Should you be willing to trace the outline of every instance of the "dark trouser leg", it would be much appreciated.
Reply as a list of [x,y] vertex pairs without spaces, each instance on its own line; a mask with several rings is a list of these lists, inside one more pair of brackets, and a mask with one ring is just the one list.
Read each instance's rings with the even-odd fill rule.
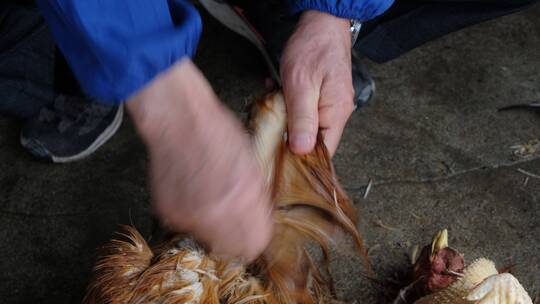
[[522,1],[515,0],[499,1],[472,1],[452,0],[430,1],[414,1],[396,0],[393,6],[384,14],[375,19],[365,23],[355,46],[356,51],[374,61],[381,63],[395,58],[429,41],[465,27],[522,10],[535,2],[534,0]]
[[53,87],[54,83],[54,44],[43,20],[36,9],[15,4],[0,4],[0,113],[15,116],[21,118],[27,118],[52,101],[54,97]]
[[41,109],[52,102],[57,93],[73,95],[80,95],[80,89],[74,77],[65,60],[56,47],[46,25],[37,8],[30,5],[2,3],[0,7],[0,113],[25,119],[35,114]]

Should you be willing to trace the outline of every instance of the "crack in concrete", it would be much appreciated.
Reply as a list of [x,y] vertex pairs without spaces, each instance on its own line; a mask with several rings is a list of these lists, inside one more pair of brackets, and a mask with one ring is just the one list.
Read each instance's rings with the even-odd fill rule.
[[[394,184],[418,184],[435,182],[444,181],[448,180],[477,171],[494,170],[513,167],[520,164],[529,163],[540,159],[540,156],[530,158],[503,163],[492,165],[491,166],[487,165],[478,166],[471,168],[455,172],[447,175],[429,178],[409,179],[403,179],[399,178],[395,179],[383,180],[377,182],[373,181],[371,186],[382,186]],[[359,191],[363,191],[367,188],[368,184],[357,187],[344,187],[344,190],[354,192]]]

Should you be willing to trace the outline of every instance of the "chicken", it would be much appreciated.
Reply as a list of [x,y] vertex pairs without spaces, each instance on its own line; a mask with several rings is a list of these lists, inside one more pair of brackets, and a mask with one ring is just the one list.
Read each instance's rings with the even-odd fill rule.
[[351,234],[359,254],[364,258],[364,265],[368,267],[367,257],[364,250],[362,239],[356,227],[356,210],[337,181],[329,155],[320,136],[313,152],[304,156],[295,155],[289,151],[286,140],[286,115],[282,93],[275,93],[267,96],[253,107],[248,126],[252,133],[259,163],[266,175],[266,185],[273,196],[274,235],[267,249],[254,263],[245,266],[239,261],[220,258],[207,253],[196,243],[180,235],[155,248],[150,248],[142,237],[134,228],[124,227],[121,233],[106,246],[94,269],[94,274],[83,302],[96,304],[109,303],[198,303],[219,304],[266,303],[270,304],[325,303],[333,297],[332,282],[325,266],[321,272],[306,250],[307,243],[313,241],[321,247],[323,254],[322,265],[328,265],[329,247],[340,230]]
[[431,293],[447,287],[454,282],[461,276],[464,268],[465,261],[463,255],[448,245],[448,233],[446,229],[437,233],[431,244],[424,247],[415,263],[413,271],[415,279],[419,281],[419,285],[423,287],[422,293],[426,294]]
[[397,304],[412,303],[419,298],[445,288],[457,280],[462,274],[465,262],[463,255],[448,245],[448,233],[446,229],[437,233],[433,238],[432,242],[424,247],[414,262],[411,278],[412,283],[405,288],[401,290],[399,295],[393,303]]
[[515,277],[509,273],[499,273],[496,268],[494,262],[484,258],[481,258],[476,260],[464,269],[462,276],[449,286],[439,291],[426,296],[413,303],[417,304],[533,304],[530,297]]
[[414,265],[413,272],[414,282],[400,291],[400,293],[393,304],[405,304],[409,303],[424,304],[532,304],[532,300],[516,278],[508,273],[499,273],[492,261],[482,258],[476,260],[466,267],[463,255],[456,250],[448,247],[448,230],[441,230],[434,238],[431,244],[424,247]]

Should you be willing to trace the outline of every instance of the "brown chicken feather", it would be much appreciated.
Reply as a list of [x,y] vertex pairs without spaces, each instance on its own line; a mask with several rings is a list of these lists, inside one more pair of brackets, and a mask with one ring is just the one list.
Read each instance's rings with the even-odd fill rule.
[[[272,194],[275,224],[274,236],[265,252],[254,262],[246,267],[238,261],[219,258],[208,254],[196,244],[186,245],[177,237],[152,251],[141,236],[132,228],[126,227],[120,237],[106,246],[106,253],[98,260],[84,303],[100,304],[109,303],[175,303],[242,304],[246,303],[275,304],[311,304],[326,303],[333,297],[332,282],[327,269],[329,248],[340,229],[351,235],[367,267],[367,261],[361,237],[356,227],[356,210],[337,181],[328,152],[320,135],[312,153],[302,156],[293,154],[288,148],[286,138],[286,121],[285,104],[281,93],[275,93],[267,96],[253,107],[248,127],[252,134],[258,161],[266,176],[266,185]],[[305,247],[310,240],[319,245],[323,253],[322,269],[313,261]]]

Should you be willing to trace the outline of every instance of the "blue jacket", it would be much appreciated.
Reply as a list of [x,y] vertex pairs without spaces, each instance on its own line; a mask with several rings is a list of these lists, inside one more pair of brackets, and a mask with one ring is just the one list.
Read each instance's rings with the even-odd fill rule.
[[[85,92],[101,100],[112,103],[118,103],[126,99],[154,78],[159,73],[184,57],[192,57],[195,52],[202,29],[201,19],[196,9],[186,0],[38,0],[38,4],[49,25],[58,46],[66,58]],[[291,13],[295,14],[305,10],[319,10],[340,17],[366,21],[380,14],[390,7],[392,0],[288,0]]]

